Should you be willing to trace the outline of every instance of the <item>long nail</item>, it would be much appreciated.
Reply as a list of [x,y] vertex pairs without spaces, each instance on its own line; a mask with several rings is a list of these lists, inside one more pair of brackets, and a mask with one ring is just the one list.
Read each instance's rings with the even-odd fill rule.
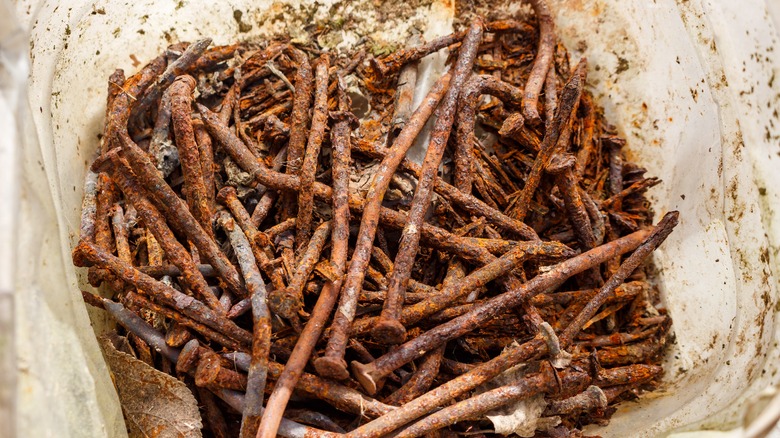
[[[343,85],[343,81],[339,76],[338,87],[338,112],[331,115],[337,121],[331,132],[333,185],[333,204],[331,264],[336,268],[335,280],[330,280],[323,286],[310,318],[300,335],[271,395],[268,400],[266,412],[263,417],[260,426],[261,433],[270,437],[275,435],[290,397],[311,355],[337,300],[347,259],[349,231],[349,215],[348,196],[349,184],[350,130],[355,127],[356,118],[349,112],[350,102]],[[316,250],[318,260],[321,249]],[[298,278],[304,278],[303,272]]]
[[344,379],[348,377],[347,365],[343,358],[347,343],[349,327],[354,318],[359,292],[361,288],[378,224],[378,220],[383,209],[381,203],[395,170],[430,116],[447,89],[451,77],[446,73],[433,87],[394,142],[380,166],[369,188],[356,244],[343,286],[339,303],[331,328],[329,341],[324,355],[315,361],[315,366],[319,374],[336,379]]
[[192,94],[196,85],[196,81],[192,76],[185,75],[177,78],[169,87],[171,98],[171,116],[182,173],[184,177],[184,193],[191,210],[203,229],[213,239],[212,222],[212,212],[207,193],[199,149],[195,139],[195,135],[191,116]]
[[564,331],[561,336],[563,346],[569,345],[585,323],[595,315],[598,310],[614,291],[669,235],[678,223],[679,217],[679,212],[674,211],[666,214],[643,243],[623,262],[618,270],[604,285],[597,294]]
[[328,85],[328,71],[330,60],[328,54],[322,54],[315,64],[315,96],[311,127],[305,152],[300,171],[300,190],[298,194],[298,213],[296,223],[296,252],[300,258],[311,236],[312,222],[314,203],[314,194],[311,187],[314,182],[317,171],[317,165],[328,119],[328,95],[327,91]]
[[[308,60],[308,56],[303,52],[295,48],[291,48],[287,51],[297,65],[295,81],[295,92],[290,120],[291,131],[288,146],[288,160],[286,174],[300,175],[304,156],[307,136],[306,131],[309,124],[309,110],[311,106],[313,87],[313,80],[311,67]],[[283,204],[283,218],[295,217],[295,198],[293,194],[285,194]]]
[[398,320],[403,302],[403,298],[419,246],[420,238],[419,231],[431,202],[435,178],[454,122],[456,105],[463,85],[472,70],[478,47],[482,39],[483,30],[481,19],[476,19],[470,26],[461,46],[450,85],[437,111],[437,117],[433,127],[418,183],[408,214],[408,222],[403,229],[399,244],[399,250],[394,263],[394,268],[388,279],[387,296],[380,317],[372,331],[372,336],[375,340],[388,344],[395,344],[405,341],[406,329]]
[[235,224],[229,213],[221,211],[218,217],[218,223],[225,230],[232,245],[240,266],[252,303],[253,340],[252,345],[252,358],[247,377],[245,404],[242,419],[240,435],[244,438],[248,438],[255,435],[260,421],[271,343],[271,318],[267,302],[268,295],[249,242],[245,234]]
[[[479,262],[487,262],[481,267],[475,270],[461,280],[445,287],[421,302],[403,309],[400,316],[400,320],[406,327],[415,324],[430,316],[447,308],[462,298],[492,281],[509,273],[518,267],[521,262],[536,254],[543,254],[555,257],[563,257],[574,254],[567,247],[551,242],[524,242],[497,259],[486,251]],[[363,334],[368,327],[374,327],[377,318],[358,320],[352,327],[352,334]]]

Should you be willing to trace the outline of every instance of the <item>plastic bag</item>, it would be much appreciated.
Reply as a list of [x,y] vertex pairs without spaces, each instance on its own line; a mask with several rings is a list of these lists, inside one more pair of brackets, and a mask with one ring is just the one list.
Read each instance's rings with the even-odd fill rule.
[[[778,309],[780,170],[780,121],[776,112],[780,81],[773,80],[780,64],[774,52],[777,36],[763,1],[691,0],[682,3],[669,0],[550,0],[560,37],[570,50],[589,58],[589,83],[607,114],[627,139],[631,157],[665,182],[650,193],[658,216],[671,209],[681,210],[681,224],[656,256],[659,286],[674,321],[676,340],[668,352],[664,387],[634,403],[622,404],[608,427],[593,432],[609,436],[651,436],[682,429],[737,427],[745,402],[779,380]],[[17,249],[17,342],[20,373],[18,428],[26,436],[121,436],[124,432],[120,409],[78,293],[81,283],[70,263],[70,249],[76,241],[84,170],[96,147],[104,112],[105,80],[115,67],[132,72],[171,42],[211,36],[218,45],[287,26],[295,31],[303,23],[322,18],[338,0],[272,2],[236,0],[229,3],[186,0],[176,2],[42,1],[18,1],[17,15],[30,29],[31,72],[28,95],[31,120],[27,120],[23,156],[23,199]],[[396,21],[385,29],[387,38],[404,36]],[[93,326],[100,332],[103,316],[93,312]],[[517,11],[519,2],[490,6]],[[419,14],[424,18],[432,9],[422,4]],[[341,43],[348,44],[353,36],[342,35]]]
[[13,273],[15,264],[13,254],[15,245],[16,209],[18,205],[18,150],[20,125],[15,115],[23,105],[24,83],[27,71],[27,65],[25,53],[25,35],[21,28],[13,22],[12,6],[9,2],[3,0],[0,4],[0,132],[5,133],[0,138],[0,199],[5,201],[5,208],[0,213],[0,436],[10,436],[14,428],[14,391],[16,379],[13,328],[14,318]]

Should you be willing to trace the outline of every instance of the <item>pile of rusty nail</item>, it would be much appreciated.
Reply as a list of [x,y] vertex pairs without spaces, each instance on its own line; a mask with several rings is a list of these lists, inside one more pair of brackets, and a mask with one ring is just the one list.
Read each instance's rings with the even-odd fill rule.
[[[677,225],[677,212],[669,213],[654,227],[645,191],[659,181],[625,158],[620,140],[586,89],[586,60],[569,64],[569,54],[557,41],[545,0],[531,0],[535,14],[522,21],[473,21],[462,31],[377,58],[362,52],[335,54],[285,41],[212,47],[209,39],[174,45],[128,79],[120,69],[109,78],[106,121],[97,158],[87,172],[79,242],[72,255],[75,265],[88,268],[88,282],[114,295],[110,299],[84,292],[84,300],[114,316],[137,358],[188,383],[199,401],[213,436],[346,436],[357,437],[489,434],[495,429],[485,415],[519,408],[517,402],[533,398],[544,404],[536,436],[580,436],[583,425],[608,422],[617,404],[656,386],[663,371],[660,365],[671,324],[647,275],[646,259]],[[418,61],[442,48],[450,51],[449,69],[413,108]],[[407,151],[426,134],[427,151],[421,165],[407,158]]]

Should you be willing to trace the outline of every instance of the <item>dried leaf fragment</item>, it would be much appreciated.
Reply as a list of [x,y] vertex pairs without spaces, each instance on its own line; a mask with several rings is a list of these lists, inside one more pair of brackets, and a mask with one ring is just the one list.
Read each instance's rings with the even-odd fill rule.
[[143,437],[165,438],[169,437],[186,438],[202,437],[202,423],[196,400],[184,383],[147,365],[128,354],[117,350],[111,338],[120,339],[115,335],[107,335],[99,338],[103,354],[111,370],[112,378],[117,390],[125,418],[130,438]]

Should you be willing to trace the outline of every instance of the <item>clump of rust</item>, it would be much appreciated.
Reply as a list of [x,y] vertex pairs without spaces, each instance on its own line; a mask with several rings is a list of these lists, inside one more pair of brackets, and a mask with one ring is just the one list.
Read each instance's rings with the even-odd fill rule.
[[[653,228],[645,191],[659,182],[623,156],[623,142],[608,125],[586,89],[587,61],[570,62],[564,47],[556,44],[551,15],[543,0],[535,0],[529,22],[473,20],[465,30],[375,59],[360,51],[335,55],[283,41],[211,47],[209,40],[174,45],[131,77],[118,70],[109,80],[107,115],[102,147],[86,178],[80,241],[72,254],[75,265],[88,267],[92,286],[106,285],[115,293],[111,300],[85,293],[85,301],[112,313],[130,336],[144,360],[195,385],[214,436],[328,436],[344,433],[351,437],[420,436],[439,430],[451,433],[490,429],[484,414],[527,398],[543,396],[547,406],[542,415],[559,419],[536,436],[580,436],[582,425],[607,422],[620,401],[654,387],[663,371],[659,361],[672,326],[645,274],[644,262],[677,225],[677,213],[669,213]],[[414,109],[411,104],[418,60],[441,49],[450,49],[451,66]],[[423,163],[408,161],[406,154],[430,119],[435,118]],[[509,383],[502,372],[523,363],[525,370]]]

